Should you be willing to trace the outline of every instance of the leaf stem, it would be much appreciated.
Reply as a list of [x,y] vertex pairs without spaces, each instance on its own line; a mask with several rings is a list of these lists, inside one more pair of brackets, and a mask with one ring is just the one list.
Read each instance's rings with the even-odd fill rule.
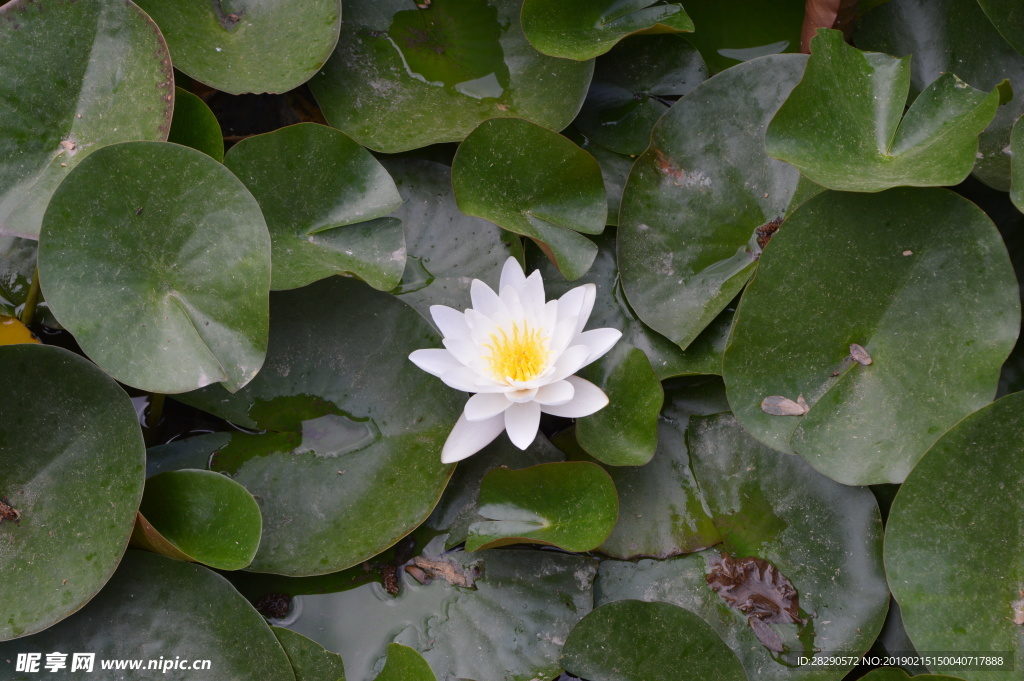
[[20,316],[20,320],[25,326],[29,326],[33,322],[38,301],[40,294],[39,275],[38,264],[35,269],[26,300],[25,305]]
[[158,426],[162,420],[165,401],[165,395],[160,393],[151,393],[150,403],[146,413],[146,424],[148,428],[154,428]]

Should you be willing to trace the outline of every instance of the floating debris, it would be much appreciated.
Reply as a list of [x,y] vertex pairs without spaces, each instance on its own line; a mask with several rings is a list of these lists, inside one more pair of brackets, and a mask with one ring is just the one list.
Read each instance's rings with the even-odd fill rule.
[[906,250],[902,252],[903,257],[904,256],[911,256],[913,255],[913,251],[909,250]]
[[762,411],[771,415],[784,416],[801,416],[805,414],[809,411],[809,407],[801,394],[796,401],[783,396],[771,396],[764,398],[761,404]]
[[799,615],[799,599],[797,591],[790,581],[771,562],[755,557],[734,558],[723,552],[720,557],[709,559],[710,572],[706,576],[707,585],[733,608],[748,615],[748,624],[764,647],[776,652],[783,652],[785,648],[777,632],[767,623],[804,624]]
[[872,358],[861,345],[855,343],[850,345],[850,356],[854,361],[863,366],[872,365]]
[[21,516],[20,512],[15,509],[8,504],[6,499],[0,500],[0,523],[5,521],[19,523]]
[[443,559],[432,559],[419,556],[413,559],[414,565],[433,578],[446,580],[450,585],[471,588],[475,588],[475,576],[472,569],[464,570],[459,564]]
[[763,250],[777,231],[783,222],[783,218],[778,217],[756,228],[755,231],[756,241],[759,247]]

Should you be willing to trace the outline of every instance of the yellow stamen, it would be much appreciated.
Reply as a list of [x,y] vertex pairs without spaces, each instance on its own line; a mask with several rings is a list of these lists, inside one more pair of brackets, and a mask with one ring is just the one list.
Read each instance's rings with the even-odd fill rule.
[[521,326],[513,322],[510,333],[504,329],[495,334],[491,334],[491,343],[484,345],[492,352],[485,358],[488,362],[493,375],[499,381],[510,379],[517,381],[528,381],[536,377],[545,369],[549,353],[545,346],[546,337],[543,337],[539,329],[531,329],[528,323],[524,321]]

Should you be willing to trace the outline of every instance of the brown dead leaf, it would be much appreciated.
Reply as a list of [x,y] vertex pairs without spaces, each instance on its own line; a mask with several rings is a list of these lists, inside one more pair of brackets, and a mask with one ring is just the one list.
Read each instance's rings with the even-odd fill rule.
[[[1014,612],[1013,623],[1019,626],[1024,626],[1024,598],[1011,604]],[[1024,597],[1024,592],[1020,594]]]
[[872,364],[872,359],[868,352],[860,345],[855,343],[850,345],[850,356],[854,361],[863,366],[867,366]]
[[21,515],[17,510],[12,507],[4,500],[0,500],[0,523],[7,521],[12,521],[16,523],[20,522]]
[[796,402],[784,396],[771,396],[764,398],[761,404],[762,411],[771,415],[784,416],[801,416],[805,414],[809,411],[809,407],[801,394]]
[[806,54],[810,52],[810,42],[818,28],[832,28],[843,31],[848,40],[854,27],[857,12],[858,0],[805,0],[805,14],[801,34],[801,52]]
[[446,580],[450,585],[468,588],[475,588],[475,577],[471,571],[466,571],[459,564],[443,559],[432,559],[419,556],[413,559],[414,565],[419,568],[432,578]]
[[706,575],[707,585],[732,607],[763,622],[784,623],[800,623],[798,595],[791,582],[771,562],[755,557],[733,558],[724,552],[720,558],[713,558],[710,562],[711,571]]

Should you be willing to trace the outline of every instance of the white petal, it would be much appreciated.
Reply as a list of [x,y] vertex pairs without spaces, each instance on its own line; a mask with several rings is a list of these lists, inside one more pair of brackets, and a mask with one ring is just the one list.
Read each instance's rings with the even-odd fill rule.
[[466,419],[471,422],[475,422],[485,420],[496,416],[503,413],[512,403],[501,393],[478,393],[471,396],[465,405],[464,412]]
[[533,401],[520,404],[514,404],[504,413],[505,428],[512,443],[520,449],[525,450],[534,440],[538,431],[541,409],[539,404]]
[[430,308],[431,315],[437,327],[445,338],[468,338],[470,334],[468,326],[464,314],[452,308],[441,305],[432,305]]
[[618,341],[622,335],[621,331],[613,328],[602,328],[600,329],[593,329],[580,334],[572,341],[574,345],[579,344],[585,345],[590,349],[590,354],[587,360],[588,364],[599,358],[608,352]]
[[474,279],[471,284],[471,299],[473,309],[487,317],[494,317],[499,315],[504,311],[504,307],[496,293],[482,281],[478,279]]
[[527,316],[538,323],[543,323],[543,314],[545,306],[545,295],[542,277],[539,270],[535,270],[526,280],[525,284],[521,289],[519,293],[520,300]]
[[573,385],[575,391],[574,396],[567,404],[555,406],[542,406],[542,411],[552,415],[570,418],[580,418],[594,413],[608,404],[608,398],[595,384],[573,375],[566,380]]
[[445,337],[442,342],[449,353],[459,362],[463,365],[469,365],[473,362],[481,357],[480,347],[471,340],[449,337]]
[[499,285],[499,290],[502,290],[509,286],[513,287],[517,291],[521,290],[526,280],[525,273],[516,258],[510,256],[505,262],[500,276]]
[[453,388],[467,392],[506,392],[508,388],[488,379],[465,367],[459,367],[445,372],[440,377],[443,382]]
[[575,345],[568,348],[557,360],[552,374],[547,378],[546,383],[551,383],[562,380],[573,374],[581,368],[586,365],[590,352],[586,346],[582,345]]
[[582,286],[584,290],[584,300],[580,310],[577,325],[577,333],[581,332],[584,328],[593,310],[596,298],[596,285],[589,283]]
[[442,450],[441,459],[442,463],[453,463],[464,459],[476,453],[489,444],[504,430],[504,418],[500,415],[484,421],[471,422],[462,414],[450,434]]
[[562,380],[543,386],[537,390],[534,400],[543,406],[554,406],[563,405],[572,400],[575,391],[573,384],[566,380]]
[[421,369],[435,376],[440,376],[447,371],[463,366],[448,350],[440,349],[421,349],[413,352],[409,355],[409,359]]
[[577,325],[575,330],[577,334],[582,331],[593,309],[596,297],[596,285],[589,283],[570,290],[558,300],[558,309],[559,319],[574,315],[577,315]]
[[578,318],[574,315],[559,319],[551,335],[548,347],[554,358],[559,357],[571,343],[575,345],[574,338],[577,335],[576,330]]
[[507,391],[504,395],[507,400],[514,403],[525,403],[533,400],[537,394],[539,389],[535,387],[527,388]]
[[512,319],[521,319],[525,317],[525,311],[521,302],[519,292],[513,287],[507,286],[500,289],[499,298]]

